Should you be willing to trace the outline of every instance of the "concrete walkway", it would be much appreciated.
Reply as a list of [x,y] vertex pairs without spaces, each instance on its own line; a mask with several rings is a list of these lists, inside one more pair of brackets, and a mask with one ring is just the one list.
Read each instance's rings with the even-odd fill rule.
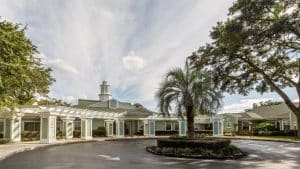
[[74,139],[67,139],[69,140],[63,139],[57,140],[57,142],[50,144],[42,144],[38,141],[22,142],[13,143],[0,145],[0,160],[2,160],[14,154],[21,152],[32,150],[43,147],[50,146],[68,144],[78,143],[87,142],[104,141],[109,138],[105,137],[102,137],[104,138],[95,138],[91,140],[83,140],[78,138]]
[[261,137],[249,136],[221,136],[216,138],[226,138],[230,139],[245,140],[249,140],[264,141],[280,142],[293,143],[300,143],[300,140],[285,139],[275,138],[277,137],[271,138],[262,137],[260,138]]

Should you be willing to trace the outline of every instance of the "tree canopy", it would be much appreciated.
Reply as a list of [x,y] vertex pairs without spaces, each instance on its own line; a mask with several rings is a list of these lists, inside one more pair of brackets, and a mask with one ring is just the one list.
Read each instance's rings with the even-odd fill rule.
[[157,98],[159,99],[159,106],[162,113],[169,114],[169,111],[172,107],[172,103],[176,107],[176,111],[179,116],[187,115],[188,131],[188,136],[193,139],[194,135],[194,115],[199,113],[204,114],[215,112],[221,105],[222,94],[213,84],[211,80],[211,76],[206,72],[201,72],[196,70],[192,68],[187,61],[184,69],[178,68],[169,71],[166,76],[157,94]]
[[0,19],[0,107],[11,107],[17,105],[21,105],[26,103],[33,99],[36,94],[43,95],[47,95],[49,91],[49,87],[54,81],[50,73],[51,69],[46,67],[41,63],[41,59],[37,57],[38,52],[36,46],[27,38],[25,33],[26,27],[19,24],[14,24],[10,22]]
[[298,117],[298,125],[300,128],[300,107],[296,105],[283,89],[289,87],[295,88],[300,99],[300,58],[299,54],[300,48],[300,3],[296,0],[237,0],[229,10],[228,19],[223,22],[218,22],[211,32],[212,43],[204,45],[190,57],[195,66],[210,71],[214,76],[214,81],[220,85],[222,89],[231,94],[236,93],[247,95],[251,90],[255,90],[261,93],[270,92],[276,92],[285,102],[288,106]]

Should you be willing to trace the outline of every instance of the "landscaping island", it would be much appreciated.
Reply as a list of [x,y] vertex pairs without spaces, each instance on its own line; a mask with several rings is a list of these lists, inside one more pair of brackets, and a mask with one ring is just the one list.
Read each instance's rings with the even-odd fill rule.
[[183,137],[178,138],[169,138],[157,139],[157,146],[146,147],[146,150],[151,153],[158,155],[162,155],[174,157],[188,158],[207,159],[238,159],[242,157],[246,156],[246,153],[242,151],[238,148],[230,144],[232,142],[228,139],[210,138],[200,138],[190,139]]

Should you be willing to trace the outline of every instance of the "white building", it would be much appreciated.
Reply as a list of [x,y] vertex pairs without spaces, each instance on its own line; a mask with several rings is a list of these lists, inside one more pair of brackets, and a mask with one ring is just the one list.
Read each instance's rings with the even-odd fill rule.
[[[79,99],[77,105],[71,107],[63,106],[21,106],[12,111],[0,112],[0,137],[9,138],[13,141],[22,141],[27,134],[34,135],[39,138],[41,143],[51,143],[56,141],[58,135],[59,135],[66,139],[74,138],[75,134],[73,133],[80,133],[80,137],[83,139],[92,139],[93,135],[93,131],[100,127],[105,128],[106,136],[119,137],[138,135],[150,136],[163,135],[178,134],[181,136],[186,136],[186,122],[185,118],[180,118],[173,114],[169,116],[163,116],[162,114],[153,112],[138,104],[134,104],[119,101],[113,98],[110,92],[110,87],[105,80],[100,86],[99,100],[87,100]],[[215,135],[221,135],[222,131],[222,121],[218,118],[212,118],[206,115],[203,115],[195,117],[195,128],[196,132],[203,132],[207,133],[211,132]]]

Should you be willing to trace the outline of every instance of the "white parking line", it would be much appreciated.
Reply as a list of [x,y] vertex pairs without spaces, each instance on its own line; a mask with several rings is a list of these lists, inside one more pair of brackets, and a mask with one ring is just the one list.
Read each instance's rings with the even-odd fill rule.
[[115,161],[120,161],[120,157],[112,157],[108,155],[99,155],[97,156],[102,157],[106,160]]

